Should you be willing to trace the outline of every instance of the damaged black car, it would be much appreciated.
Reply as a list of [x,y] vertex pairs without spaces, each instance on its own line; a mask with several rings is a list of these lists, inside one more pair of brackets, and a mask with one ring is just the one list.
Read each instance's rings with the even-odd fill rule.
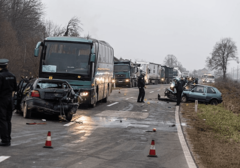
[[38,112],[53,115],[60,116],[58,115],[64,116],[66,120],[71,121],[73,114],[75,114],[78,108],[81,97],[79,96],[80,90],[76,94],[68,82],[64,80],[53,80],[43,78],[31,79],[22,78],[18,86],[18,90],[15,94],[15,109],[18,111],[23,113],[23,118],[31,118],[32,113]]

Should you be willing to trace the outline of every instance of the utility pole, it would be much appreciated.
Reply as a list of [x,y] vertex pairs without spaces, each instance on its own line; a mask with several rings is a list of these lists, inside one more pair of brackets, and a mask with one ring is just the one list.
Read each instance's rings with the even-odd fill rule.
[[237,77],[236,78],[238,82],[238,65],[237,67]]

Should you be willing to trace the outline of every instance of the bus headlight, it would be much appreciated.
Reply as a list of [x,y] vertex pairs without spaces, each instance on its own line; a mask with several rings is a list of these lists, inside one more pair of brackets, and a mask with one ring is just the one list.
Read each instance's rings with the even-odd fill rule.
[[129,79],[126,79],[126,82],[129,82]]
[[80,95],[83,96],[88,96],[89,93],[87,92],[81,92]]
[[112,80],[112,83],[116,82],[114,81],[116,80]]

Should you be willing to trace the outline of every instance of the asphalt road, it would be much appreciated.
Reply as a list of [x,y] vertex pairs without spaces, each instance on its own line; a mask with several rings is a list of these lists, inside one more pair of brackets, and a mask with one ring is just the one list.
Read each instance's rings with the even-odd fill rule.
[[[62,122],[49,116],[43,115],[35,115],[33,119],[25,119],[19,114],[14,113],[12,121],[13,125],[12,136],[12,147],[0,147],[0,167],[3,168],[61,168],[65,167],[76,168],[149,168],[186,168],[188,167],[178,136],[176,127],[171,125],[175,124],[175,103],[169,102],[157,101],[157,93],[163,94],[166,85],[148,85],[146,91],[145,103],[137,103],[138,88],[122,88],[119,94],[119,90],[114,90],[107,103],[98,103],[95,108],[79,109],[77,113],[74,117],[75,122]],[[146,157],[149,153],[151,141],[155,140],[156,153],[158,157]],[[53,149],[43,148],[46,141],[48,131],[51,131],[51,137]],[[45,125],[26,125],[26,123],[43,123],[42,118],[47,120]],[[145,132],[151,130],[156,127],[157,132]]]

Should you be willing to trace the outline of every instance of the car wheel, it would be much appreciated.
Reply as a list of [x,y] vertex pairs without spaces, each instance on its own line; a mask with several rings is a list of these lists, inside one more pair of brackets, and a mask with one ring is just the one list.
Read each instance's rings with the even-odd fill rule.
[[219,102],[215,99],[211,100],[210,104],[213,105],[217,105],[218,103]]
[[23,112],[23,117],[26,118],[31,118],[31,112],[32,111],[28,110],[28,106],[26,102],[24,103]]
[[67,112],[65,113],[66,117],[66,120],[70,122],[72,120],[73,114],[70,113],[72,112]]
[[183,95],[181,99],[181,102],[186,103],[187,101],[187,99],[186,95]]

